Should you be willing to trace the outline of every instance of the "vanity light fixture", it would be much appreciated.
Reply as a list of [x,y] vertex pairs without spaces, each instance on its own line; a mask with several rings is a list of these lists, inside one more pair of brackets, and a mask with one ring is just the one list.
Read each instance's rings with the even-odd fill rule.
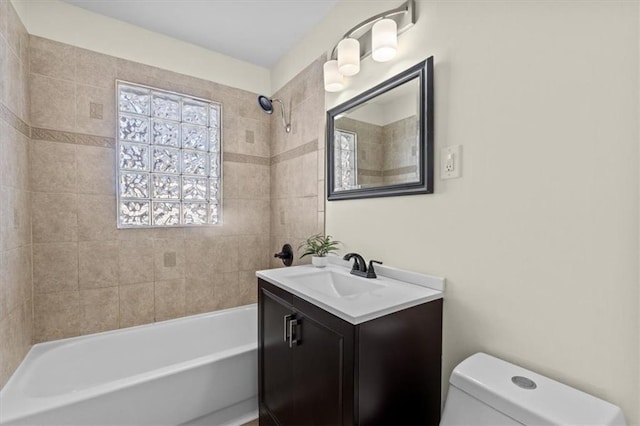
[[374,24],[372,28],[372,59],[378,62],[386,62],[395,57],[397,50],[397,25],[395,21],[391,19],[382,19]]
[[325,63],[323,67],[324,73],[324,82],[325,90],[329,92],[336,92],[341,91],[344,87],[344,80],[343,76],[339,71],[338,60],[330,60]]
[[398,42],[397,37],[416,23],[415,0],[408,0],[398,7],[378,14],[361,22],[346,33],[333,49],[324,65],[324,78],[325,90],[329,92],[337,92],[342,90],[345,84],[344,77],[350,77],[356,75],[360,70],[360,60],[370,54],[375,62],[387,62],[395,57],[397,50]]
[[358,40],[354,38],[345,38],[338,43],[337,50],[338,71],[344,76],[352,76],[357,74],[360,70],[360,44]]

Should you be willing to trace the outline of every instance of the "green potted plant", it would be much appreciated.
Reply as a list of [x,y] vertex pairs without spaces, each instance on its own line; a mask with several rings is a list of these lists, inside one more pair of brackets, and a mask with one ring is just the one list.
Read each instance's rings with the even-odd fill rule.
[[332,239],[331,235],[325,235],[321,233],[309,237],[304,242],[299,245],[298,250],[304,250],[300,258],[310,255],[312,256],[312,264],[316,267],[325,267],[328,263],[327,254],[338,250],[340,242]]

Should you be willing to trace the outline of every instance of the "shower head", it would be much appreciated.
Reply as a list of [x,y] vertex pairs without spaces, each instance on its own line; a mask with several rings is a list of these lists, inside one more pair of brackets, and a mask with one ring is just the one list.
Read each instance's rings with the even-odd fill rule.
[[261,95],[259,96],[258,97],[258,102],[260,106],[263,110],[265,112],[268,114],[272,114],[273,110],[273,105],[271,100],[265,96]]
[[283,123],[286,133],[290,133],[291,129],[291,123],[286,121],[285,115],[285,111],[283,102],[279,99],[270,99],[265,96],[261,95],[258,98],[258,103],[261,108],[265,113],[269,114],[273,114],[273,102],[279,103],[281,108],[281,115]]

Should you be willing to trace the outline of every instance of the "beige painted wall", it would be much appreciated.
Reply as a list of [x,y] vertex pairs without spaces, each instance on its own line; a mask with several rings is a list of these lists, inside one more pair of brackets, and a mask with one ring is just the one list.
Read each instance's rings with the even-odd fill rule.
[[29,33],[34,35],[83,48],[183,74],[258,93],[271,94],[269,74],[268,69],[154,32],[56,0],[12,0]]
[[[446,145],[463,144],[463,179],[443,181],[436,177],[436,194],[326,203],[326,231],[345,243],[345,250],[353,250],[395,266],[447,276],[443,383],[456,364],[475,351],[486,351],[535,370],[622,406],[630,424],[640,424],[638,380],[639,349],[638,304],[638,2],[506,2],[484,1],[422,2],[418,3],[419,21],[415,27],[400,37],[399,57],[386,65],[364,60],[361,74],[352,78],[344,92],[326,97],[327,109],[429,56],[435,55],[436,125],[436,152]],[[343,32],[358,21],[400,3],[343,1],[300,43],[272,69],[274,90],[302,63],[331,48]]]

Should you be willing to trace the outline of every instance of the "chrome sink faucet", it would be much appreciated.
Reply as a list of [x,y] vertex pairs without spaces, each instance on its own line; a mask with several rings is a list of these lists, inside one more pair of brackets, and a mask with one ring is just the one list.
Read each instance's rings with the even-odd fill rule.
[[356,253],[349,253],[343,256],[343,260],[350,261],[348,260],[355,259],[352,268],[350,272],[351,274],[367,278],[377,278],[374,268],[373,263],[383,264],[380,261],[372,260],[369,263],[369,267],[367,268],[366,262],[362,256]]

